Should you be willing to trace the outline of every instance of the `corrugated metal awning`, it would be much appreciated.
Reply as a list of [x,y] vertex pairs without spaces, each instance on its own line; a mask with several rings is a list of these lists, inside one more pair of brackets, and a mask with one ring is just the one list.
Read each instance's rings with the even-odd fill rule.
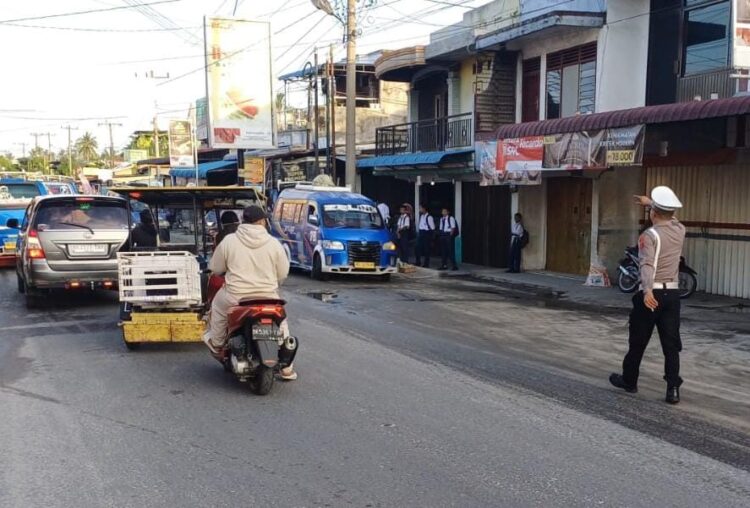
[[470,154],[474,152],[474,148],[444,151],[425,152],[380,156],[362,159],[357,162],[357,168],[362,169],[379,168],[383,167],[392,168],[407,166],[411,167],[426,166],[433,166],[438,165],[455,156]]
[[[229,161],[217,161],[202,163],[198,165],[198,170],[199,178],[203,179],[207,177],[208,172],[216,170],[227,169],[237,169],[237,160]],[[170,170],[170,176],[191,179],[195,179],[195,168],[174,168]]]
[[496,129],[496,139],[503,139],[587,131],[646,124],[657,124],[750,114],[750,96],[687,102],[650,106],[583,115],[557,119],[506,125]]

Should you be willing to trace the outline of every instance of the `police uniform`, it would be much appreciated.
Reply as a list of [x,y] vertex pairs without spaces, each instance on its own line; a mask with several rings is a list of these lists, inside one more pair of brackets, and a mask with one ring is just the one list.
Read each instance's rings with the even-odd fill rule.
[[[632,393],[636,392],[640,365],[644,353],[655,327],[657,328],[665,360],[665,373],[664,378],[667,383],[667,402],[674,403],[679,402],[679,388],[683,381],[679,375],[680,365],[679,354],[682,349],[680,330],[679,266],[681,253],[685,237],[685,228],[677,219],[673,218],[667,222],[656,224],[643,232],[639,237],[640,289],[632,299],[633,308],[630,314],[629,327],[629,349],[623,361],[623,373],[610,375],[610,383]],[[678,197],[667,187],[661,186],[654,189],[651,196],[652,205],[655,209],[672,212],[682,207]],[[653,310],[647,307],[643,297],[651,290],[659,305]]]

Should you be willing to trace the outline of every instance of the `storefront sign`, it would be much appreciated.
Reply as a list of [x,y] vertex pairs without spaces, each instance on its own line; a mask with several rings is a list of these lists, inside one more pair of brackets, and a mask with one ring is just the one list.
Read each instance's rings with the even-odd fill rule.
[[244,166],[242,175],[246,186],[263,186],[265,181],[265,167],[266,163],[264,158],[260,157],[245,157],[244,162]]
[[540,172],[542,166],[543,150],[543,137],[529,137],[527,138],[517,138],[503,139],[496,141],[478,141],[475,146],[475,160],[481,176],[480,186],[509,184],[518,185],[535,185],[541,183]]
[[169,137],[170,167],[195,167],[192,127],[191,122],[186,120],[170,120],[168,133]]
[[578,170],[583,169],[605,169],[612,166],[629,166],[642,165],[644,132],[646,128],[642,125],[630,127],[609,129],[585,132],[576,132],[553,135],[544,137],[544,151],[543,168],[548,169]]
[[733,30],[734,34],[733,43],[733,68],[750,68],[750,0],[734,0],[733,19]]
[[243,149],[265,149],[274,147],[273,127],[270,28],[270,23],[236,19],[206,18],[205,27],[207,87],[208,96],[209,136],[210,146],[214,148]]

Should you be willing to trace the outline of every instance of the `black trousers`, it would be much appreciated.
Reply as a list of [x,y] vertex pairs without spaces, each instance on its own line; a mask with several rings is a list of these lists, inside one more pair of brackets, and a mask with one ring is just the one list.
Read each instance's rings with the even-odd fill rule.
[[512,236],[511,241],[509,252],[509,270],[512,272],[520,272],[521,264],[521,244],[519,236]]
[[665,361],[665,373],[664,377],[669,387],[679,387],[683,381],[679,374],[680,366],[679,353],[682,349],[680,334],[680,299],[678,290],[654,290],[654,295],[660,305],[653,312],[645,306],[643,299],[643,292],[639,291],[632,298],[633,308],[630,315],[629,332],[629,349],[623,361],[623,376],[625,384],[633,387],[637,386],[640,364],[655,327],[657,328]]
[[404,263],[408,263],[410,258],[411,250],[411,242],[408,235],[406,231],[402,233],[400,238],[397,238],[396,244],[398,248],[399,255],[399,259]]
[[418,233],[416,249],[416,264],[418,265],[422,264],[429,266],[431,249],[432,247],[433,232],[420,230]]
[[455,259],[455,241],[453,235],[449,233],[441,233],[439,238],[441,247],[442,267],[447,267],[449,260],[452,267],[456,269],[457,265]]

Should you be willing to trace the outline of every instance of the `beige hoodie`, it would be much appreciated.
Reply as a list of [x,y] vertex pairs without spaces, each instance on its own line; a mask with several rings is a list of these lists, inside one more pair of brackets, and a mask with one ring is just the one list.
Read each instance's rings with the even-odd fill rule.
[[218,246],[209,263],[209,269],[216,274],[226,274],[226,290],[236,298],[257,297],[278,298],[278,287],[288,275],[290,266],[286,253],[279,241],[271,236],[264,226],[243,224],[238,227],[236,233],[227,235]]

